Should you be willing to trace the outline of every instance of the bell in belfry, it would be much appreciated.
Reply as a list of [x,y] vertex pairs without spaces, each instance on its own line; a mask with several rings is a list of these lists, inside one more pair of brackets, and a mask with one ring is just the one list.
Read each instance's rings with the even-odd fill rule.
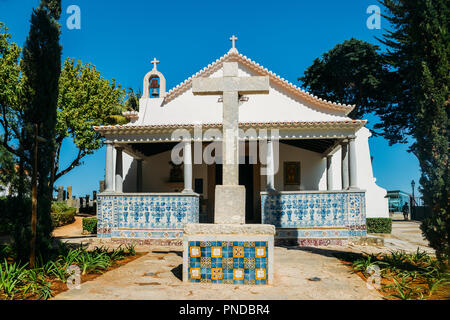
[[155,78],[153,79],[152,80],[150,85],[151,93],[152,97],[158,97],[159,95],[158,91],[159,87],[160,87],[157,79]]

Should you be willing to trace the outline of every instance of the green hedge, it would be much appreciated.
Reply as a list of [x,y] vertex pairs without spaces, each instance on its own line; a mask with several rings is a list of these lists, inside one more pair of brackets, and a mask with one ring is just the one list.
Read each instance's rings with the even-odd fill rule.
[[52,212],[51,215],[52,220],[54,228],[55,227],[59,227],[70,224],[75,222],[75,218],[76,208],[69,208],[62,212]]
[[61,213],[66,211],[72,207],[68,206],[65,202],[52,202],[51,207],[51,212],[54,213]]
[[392,219],[390,218],[366,218],[367,232],[370,233],[385,233],[390,234],[392,230]]
[[71,207],[69,206],[64,202],[52,202],[51,209],[51,216],[53,223],[53,227],[60,227],[65,225],[70,224],[75,222],[75,218],[76,208]]
[[86,231],[92,234],[96,234],[97,232],[97,218],[95,217],[88,217],[83,219],[82,221],[83,231]]

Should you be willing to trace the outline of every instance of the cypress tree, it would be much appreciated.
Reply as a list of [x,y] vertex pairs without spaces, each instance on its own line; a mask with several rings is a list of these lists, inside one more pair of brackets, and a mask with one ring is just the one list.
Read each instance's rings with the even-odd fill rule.
[[422,223],[421,230],[441,260],[449,258],[449,233],[450,229],[449,208],[449,132],[448,128],[449,106],[449,83],[450,79],[449,64],[450,41],[448,33],[449,13],[448,0],[384,0],[380,2],[387,8],[387,14],[383,15],[391,24],[394,31],[389,31],[379,40],[390,48],[383,56],[391,69],[389,80],[393,100],[389,106],[378,111],[383,122],[377,126],[384,129],[385,136],[391,143],[406,142],[408,136],[412,137],[414,141],[409,150],[418,158],[421,170],[420,187],[425,205],[432,208],[432,215]]
[[[50,212],[51,208],[52,192],[49,183],[55,146],[54,142],[57,110],[58,85],[61,68],[61,47],[59,43],[60,31],[58,21],[61,11],[61,0],[41,0],[40,6],[32,11],[30,31],[23,49],[23,57],[21,67],[25,81],[26,93],[23,114],[25,139],[23,145],[33,164],[34,158],[32,150],[34,145],[34,126],[38,125],[38,135],[46,140],[38,145],[38,161],[37,170],[38,180],[37,196],[38,200],[37,207],[37,235],[36,252],[44,257],[51,245],[52,224]],[[19,259],[27,260],[29,252],[31,209],[29,205],[24,203],[21,210],[20,219],[22,223],[15,232],[15,244]]]

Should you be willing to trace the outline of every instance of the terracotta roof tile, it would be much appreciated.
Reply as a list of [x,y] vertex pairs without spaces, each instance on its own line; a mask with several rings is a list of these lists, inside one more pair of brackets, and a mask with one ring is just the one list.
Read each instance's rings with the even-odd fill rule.
[[192,78],[202,77],[206,77],[217,71],[221,67],[223,62],[232,61],[240,62],[261,75],[268,75],[273,83],[277,84],[291,92],[321,108],[344,112],[346,114],[350,113],[356,105],[346,105],[333,102],[322,99],[305,91],[264,67],[236,51],[230,50],[229,52],[211,64],[210,64],[169,91],[165,97],[165,103],[169,102],[182,93],[192,87]]

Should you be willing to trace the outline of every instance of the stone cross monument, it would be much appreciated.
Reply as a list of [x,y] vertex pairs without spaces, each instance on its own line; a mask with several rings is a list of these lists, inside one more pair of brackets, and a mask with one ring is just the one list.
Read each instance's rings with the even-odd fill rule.
[[[238,62],[224,62],[222,68],[224,77],[204,78],[200,77],[193,79],[192,90],[194,95],[223,95],[223,138],[222,142],[223,170],[223,185],[216,185],[215,198],[214,224],[186,224],[183,233],[183,282],[199,282],[241,284],[272,284],[274,271],[273,254],[275,227],[271,225],[255,224],[245,224],[245,186],[239,185],[239,102],[241,94],[260,94],[269,93],[269,76],[239,77]],[[238,54],[235,44],[237,39],[234,35],[231,39],[233,46],[228,53],[233,54]],[[244,265],[244,256],[247,262]]]
[[199,78],[193,79],[193,93],[197,95],[223,95],[223,185],[216,185],[215,204],[215,223],[230,223],[245,224],[245,186],[239,186],[239,96],[243,94],[248,94],[269,93],[269,80],[268,76],[243,77],[238,76],[238,62],[223,62],[223,77],[219,78]]

